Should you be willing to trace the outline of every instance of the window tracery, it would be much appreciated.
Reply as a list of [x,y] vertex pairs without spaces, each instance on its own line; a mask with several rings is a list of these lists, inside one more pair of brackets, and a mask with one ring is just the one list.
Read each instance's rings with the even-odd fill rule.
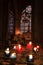
[[20,23],[20,30],[22,33],[31,32],[31,20],[32,16],[31,12],[32,14],[32,9],[31,5],[30,5],[26,7],[22,12]]

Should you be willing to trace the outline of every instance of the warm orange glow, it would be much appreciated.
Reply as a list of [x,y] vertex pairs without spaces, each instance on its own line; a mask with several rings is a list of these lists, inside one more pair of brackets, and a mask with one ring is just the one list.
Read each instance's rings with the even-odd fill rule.
[[20,31],[21,30],[16,30],[15,34],[17,35],[22,34]]
[[38,44],[37,47],[38,48],[39,48]]

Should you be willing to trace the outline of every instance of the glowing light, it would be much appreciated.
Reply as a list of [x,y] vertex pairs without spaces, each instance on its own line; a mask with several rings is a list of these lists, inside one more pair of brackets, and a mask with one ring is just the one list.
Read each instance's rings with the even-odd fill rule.
[[9,48],[8,47],[5,51],[6,54],[9,54],[10,52]]
[[5,49],[8,51],[9,49],[10,48]]
[[38,44],[37,47],[38,48],[39,48]]
[[15,52],[11,54],[10,58],[16,58],[16,53]]
[[20,30],[16,30],[15,34],[17,35],[22,34]]
[[33,55],[29,55],[29,59],[33,59]]
[[32,42],[30,40],[29,44],[32,45]]
[[37,51],[37,49],[38,48],[34,47],[34,51]]
[[19,45],[19,49],[21,49],[21,45]]
[[32,51],[33,46],[31,41],[27,44],[27,48],[31,49]]
[[21,46],[20,43],[17,47],[17,50],[20,51],[21,50]]
[[14,46],[13,49],[16,49],[16,46]]
[[22,46],[19,44],[17,45],[17,49],[15,49],[19,52],[17,53],[20,53],[24,50]]

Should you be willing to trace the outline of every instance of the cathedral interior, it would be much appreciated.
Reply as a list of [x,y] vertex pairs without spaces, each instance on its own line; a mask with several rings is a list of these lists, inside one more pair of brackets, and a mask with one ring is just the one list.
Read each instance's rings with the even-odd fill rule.
[[31,31],[32,41],[35,42],[40,42],[38,43],[43,44],[43,21],[42,23],[43,19],[43,7],[42,9],[43,5],[42,0],[41,1],[39,0],[1,0],[0,3],[0,46],[2,44],[3,46],[6,42],[6,38],[7,40],[9,35],[8,30],[8,22],[10,15],[9,17],[10,13],[9,15],[10,11],[13,15],[14,19],[14,28],[13,32],[14,30],[13,35],[14,37],[16,30],[19,30],[20,28],[20,23],[22,12],[27,6],[31,5],[32,7],[32,14],[31,12],[32,16],[31,22],[32,20],[31,25],[32,23],[31,27]]
[[[12,51],[12,47],[17,44],[18,46],[18,44],[22,44],[21,45],[19,45],[19,52],[21,48],[21,46],[22,45],[22,46],[28,48],[26,46],[26,45],[29,46],[27,43],[30,41],[32,41],[33,45],[37,45],[38,43],[43,49],[43,0],[0,0],[0,56],[1,58],[1,53],[3,58],[3,51],[8,47],[10,47],[6,50],[8,51],[9,49],[10,48],[12,52],[15,51],[15,50]],[[18,49],[17,47],[17,51],[18,53]],[[15,55],[14,59],[16,57]],[[14,49],[16,48],[15,46]],[[27,49],[25,50],[28,51]],[[11,59],[10,60],[13,62]],[[31,48],[32,50],[32,47]],[[19,58],[19,55],[18,56]]]

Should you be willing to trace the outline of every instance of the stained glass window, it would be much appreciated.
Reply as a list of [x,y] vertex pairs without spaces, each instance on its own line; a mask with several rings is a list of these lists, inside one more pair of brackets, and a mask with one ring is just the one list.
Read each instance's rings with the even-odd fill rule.
[[32,14],[32,9],[31,5],[30,5],[26,7],[22,12],[20,23],[20,30],[22,33],[31,32],[31,20],[32,16],[31,12]]
[[9,23],[8,24],[9,32],[12,36],[14,29],[14,21],[13,12],[10,11],[9,14]]

